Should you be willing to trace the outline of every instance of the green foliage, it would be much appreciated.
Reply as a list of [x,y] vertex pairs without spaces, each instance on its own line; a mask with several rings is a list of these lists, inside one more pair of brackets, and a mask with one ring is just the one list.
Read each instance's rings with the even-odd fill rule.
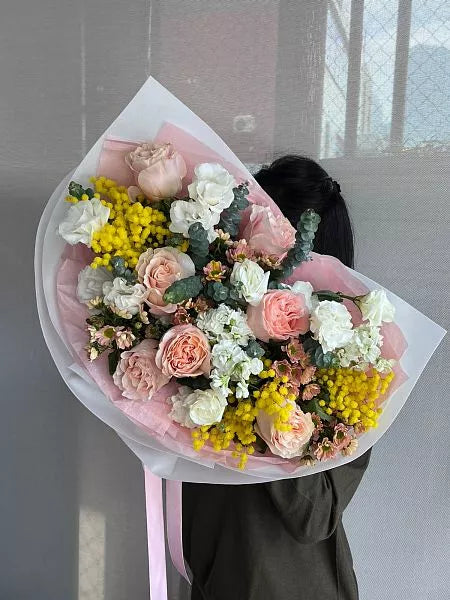
[[264,354],[265,352],[261,345],[255,340],[251,340],[245,349],[245,353],[252,358],[261,358]]
[[200,256],[195,254],[191,254],[191,257],[197,271],[201,271],[208,263],[211,257],[207,256]]
[[220,221],[218,227],[229,234],[234,237],[238,234],[241,217],[241,213],[249,204],[247,197],[249,192],[248,187],[248,182],[244,182],[237,187],[233,189],[234,195],[234,199],[230,207],[222,212]]
[[169,322],[165,322],[160,319],[155,318],[150,316],[150,322],[147,326],[145,330],[145,336],[153,339],[160,340],[165,333],[171,328],[171,324]]
[[203,257],[207,256],[209,252],[209,244],[207,231],[203,227],[203,225],[199,222],[195,222],[190,226],[188,231],[189,239],[189,245],[191,253],[192,254]]
[[313,293],[316,296],[319,301],[323,301],[327,300],[330,301],[343,302],[343,298],[341,294],[339,292],[335,292],[328,290],[321,290]]
[[327,413],[323,411],[322,407],[320,407],[319,403],[319,398],[316,397],[312,399],[307,403],[301,403],[301,407],[304,412],[316,413],[322,420],[329,422],[333,419],[332,415],[328,415]]
[[166,217],[167,218],[169,218],[171,205],[174,200],[173,198],[166,198],[168,199],[163,199],[157,202],[155,202],[151,203],[151,207],[163,213]]
[[200,277],[196,275],[175,281],[166,291],[163,297],[164,302],[170,304],[177,304],[194,297],[198,296],[203,289],[203,285]]
[[83,188],[80,184],[73,181],[72,180],[69,184],[68,189],[70,195],[77,198],[80,201],[83,194],[87,194],[90,200],[94,195],[94,191],[90,188]]
[[318,341],[310,337],[309,337],[302,341],[304,350],[309,354],[312,364],[320,368],[324,368],[339,367],[339,361],[335,354],[331,352],[324,353],[322,348]]
[[290,249],[287,255],[283,261],[281,269],[273,270],[271,279],[275,279],[282,280],[288,278],[296,267],[303,262],[309,260],[309,255],[313,248],[313,243],[321,218],[314,210],[308,209],[302,213],[298,222],[294,248]]
[[177,383],[183,386],[186,386],[194,390],[207,390],[211,387],[209,378],[202,375],[194,377],[177,378]]
[[229,294],[230,292],[229,288],[224,285],[220,282],[215,282],[211,281],[207,283],[205,290],[206,295],[212,299],[217,302],[223,302],[229,298]]
[[110,264],[113,269],[113,273],[114,277],[121,277],[125,279],[128,284],[132,285],[136,283],[136,277],[133,271],[126,267],[123,257],[119,256],[113,256],[110,260]]
[[117,365],[120,359],[120,350],[116,349],[111,352],[110,352],[108,356],[108,360],[109,372],[111,376],[113,375],[117,367]]
[[200,222],[195,222],[190,226],[188,231],[189,237],[189,248],[191,257],[197,270],[202,270],[210,260],[209,251],[210,244],[209,244],[207,231],[204,228]]
[[179,246],[183,243],[185,239],[183,235],[179,233],[174,233],[168,237],[165,242],[167,246],[175,247]]

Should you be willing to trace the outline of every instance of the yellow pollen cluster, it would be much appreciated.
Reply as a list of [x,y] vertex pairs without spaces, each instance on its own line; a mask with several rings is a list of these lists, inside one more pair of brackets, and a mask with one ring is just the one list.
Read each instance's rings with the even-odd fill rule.
[[383,377],[374,368],[370,374],[346,368],[318,369],[318,382],[322,387],[327,389],[329,394],[329,401],[319,400],[319,404],[328,415],[333,414],[346,424],[351,425],[361,424],[366,429],[378,427],[378,419],[383,409],[376,406],[376,402],[387,390],[394,376],[392,372]]
[[[98,231],[93,234],[91,248],[98,255],[93,261],[91,265],[94,269],[102,265],[108,267],[112,256],[123,256],[127,266],[134,268],[138,261],[139,256],[149,247],[157,248],[164,245],[165,239],[170,235],[170,231],[163,225],[168,221],[162,212],[149,206],[145,206],[139,201],[132,203],[124,186],[120,186],[112,180],[101,177],[90,179],[94,185],[96,194],[102,198],[101,202],[110,209],[109,221]],[[144,200],[143,196],[140,200]]]

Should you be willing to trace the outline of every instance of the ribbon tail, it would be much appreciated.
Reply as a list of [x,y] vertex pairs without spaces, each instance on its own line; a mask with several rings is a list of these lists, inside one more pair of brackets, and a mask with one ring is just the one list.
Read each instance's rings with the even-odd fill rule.
[[166,518],[168,545],[172,561],[180,575],[191,585],[191,579],[187,572],[186,565],[184,558],[182,535],[182,481],[166,480]]
[[144,466],[146,505],[147,534],[148,542],[149,583],[150,585],[150,600],[167,600],[167,585],[164,526],[163,496],[162,489],[162,479],[154,474]]

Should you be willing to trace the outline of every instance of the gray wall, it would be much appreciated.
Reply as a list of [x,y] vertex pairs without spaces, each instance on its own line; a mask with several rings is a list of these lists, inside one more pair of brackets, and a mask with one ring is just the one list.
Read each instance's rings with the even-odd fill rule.
[[[115,600],[148,598],[143,480],[141,466],[120,440],[72,397],[60,379],[42,339],[34,305],[33,274],[33,242],[39,216],[53,188],[80,158],[143,82],[150,70],[164,82],[163,59],[153,41],[150,53],[149,34],[158,27],[158,8],[183,10],[183,1],[154,2],[152,12],[148,0],[2,0],[0,10],[0,157],[2,301],[1,308],[2,338],[2,401],[0,469],[2,485],[0,497],[0,600]],[[448,471],[444,468],[449,379],[447,338],[434,357],[396,423],[375,447],[370,468],[345,516],[363,600],[445,599],[448,582],[443,525],[447,501]],[[448,327],[448,292],[441,285],[448,273],[448,245],[443,244],[449,223],[444,161],[434,157],[409,162],[378,160],[355,164],[331,160],[326,166],[341,183],[350,202],[358,235],[358,268]],[[202,115],[207,111],[180,77],[176,82],[177,94]],[[221,123],[221,101],[217,98],[215,120]],[[287,115],[293,108],[280,105]]]

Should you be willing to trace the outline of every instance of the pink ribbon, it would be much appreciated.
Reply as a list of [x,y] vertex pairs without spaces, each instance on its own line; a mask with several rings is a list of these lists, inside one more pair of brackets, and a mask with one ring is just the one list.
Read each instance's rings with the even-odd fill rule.
[[167,600],[167,584],[164,529],[164,520],[162,486],[162,479],[144,467],[146,503],[146,513],[148,545],[149,581],[150,589],[150,600]]
[[[145,484],[148,552],[150,595],[150,600],[167,600],[167,585],[164,522],[162,479],[153,473],[144,466]],[[181,576],[191,583],[186,567],[183,551],[182,532],[182,482],[166,480],[166,519],[168,544],[172,562]]]
[[187,572],[186,565],[184,558],[182,535],[182,482],[178,481],[166,480],[166,518],[168,545],[172,561],[177,570],[184,579],[190,584],[191,580]]

